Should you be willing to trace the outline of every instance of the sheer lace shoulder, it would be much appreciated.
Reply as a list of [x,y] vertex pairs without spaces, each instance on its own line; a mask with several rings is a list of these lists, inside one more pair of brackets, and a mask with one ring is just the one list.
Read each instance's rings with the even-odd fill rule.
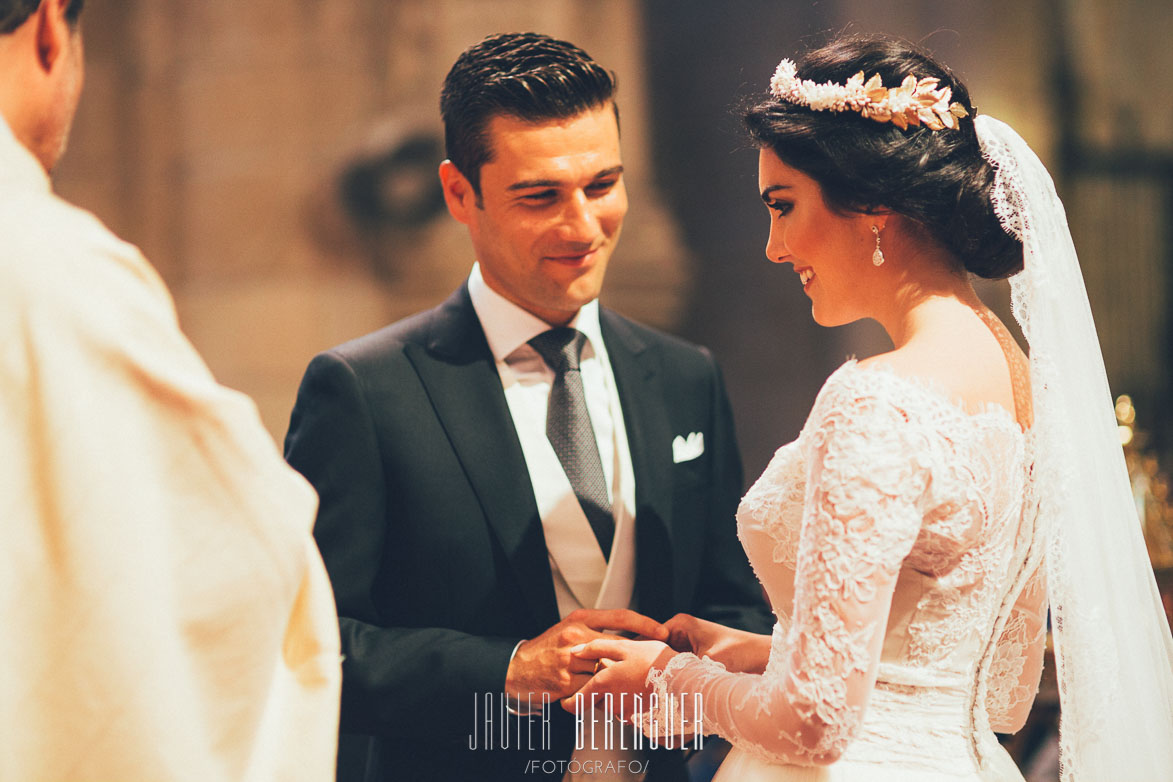
[[[883,362],[862,365],[854,358],[844,363],[828,379],[821,394],[835,393],[836,388],[844,386],[853,389],[852,393],[882,396],[907,409],[915,411],[917,416],[926,423],[942,425],[950,421],[968,421],[1022,431],[1023,427],[1017,423],[1014,413],[996,402],[987,402],[974,409],[968,408],[933,378],[906,374]],[[1022,376],[1011,362],[1011,382],[1029,384],[1029,376]]]

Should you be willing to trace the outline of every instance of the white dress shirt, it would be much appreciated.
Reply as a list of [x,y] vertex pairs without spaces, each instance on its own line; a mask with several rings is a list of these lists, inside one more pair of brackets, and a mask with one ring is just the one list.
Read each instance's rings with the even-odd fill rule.
[[549,396],[555,373],[527,342],[551,326],[489,288],[476,264],[469,278],[469,294],[497,365],[506,399],[521,443],[550,554],[560,615],[565,616],[577,608],[624,608],[632,606],[634,579],[634,511],[635,484],[619,396],[600,329],[597,299],[584,306],[570,324],[588,337],[579,362],[584,392],[603,468],[616,527],[610,563],[605,559],[545,431]]
[[[521,444],[544,531],[560,617],[578,608],[634,608],[635,554],[635,482],[620,399],[600,328],[598,300],[585,304],[569,324],[587,336],[580,360],[580,370],[588,410],[594,430],[616,526],[610,561],[606,559],[545,432],[550,390],[556,374],[527,342],[552,327],[491,289],[485,282],[478,263],[468,279],[469,295],[495,360],[507,402]],[[581,765],[629,762],[638,757],[629,750],[588,748],[571,757]],[[619,772],[613,770],[598,777],[567,773],[566,780],[639,780],[624,764]]]

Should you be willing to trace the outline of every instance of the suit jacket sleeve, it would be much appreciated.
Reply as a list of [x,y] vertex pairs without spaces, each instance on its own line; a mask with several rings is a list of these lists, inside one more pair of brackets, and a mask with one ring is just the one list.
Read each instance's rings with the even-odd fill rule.
[[470,699],[473,693],[502,692],[509,658],[520,637],[483,637],[439,627],[391,627],[370,596],[377,579],[396,579],[395,572],[386,572],[384,552],[396,543],[395,519],[388,517],[389,498],[378,439],[360,377],[343,356],[327,351],[310,363],[301,385],[286,441],[286,459],[314,485],[320,496],[320,507],[314,533],[335,590],[343,649],[342,730],[351,732],[426,738],[430,742],[467,735],[467,722],[453,715],[471,714]]
[[774,619],[765,603],[761,587],[750,567],[736,530],[736,512],[744,487],[743,471],[730,404],[719,367],[709,353],[704,351],[712,369],[710,379],[711,441],[705,445],[711,451],[710,516],[706,530],[705,553],[700,566],[698,583],[691,612],[698,616],[730,626],[761,633],[770,633]]

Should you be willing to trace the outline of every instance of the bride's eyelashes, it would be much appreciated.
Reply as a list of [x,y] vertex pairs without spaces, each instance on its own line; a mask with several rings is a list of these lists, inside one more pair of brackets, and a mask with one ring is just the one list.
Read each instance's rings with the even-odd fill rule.
[[793,203],[788,201],[771,201],[766,204],[769,209],[774,212],[776,217],[780,217],[788,215],[793,210]]

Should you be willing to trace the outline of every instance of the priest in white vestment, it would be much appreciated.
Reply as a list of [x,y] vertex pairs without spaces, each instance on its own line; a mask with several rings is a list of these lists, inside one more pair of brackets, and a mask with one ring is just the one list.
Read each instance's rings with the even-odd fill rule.
[[339,635],[330,586],[311,534],[318,499],[309,485],[283,461],[249,398],[217,384],[178,326],[172,300],[154,269],[136,249],[113,236],[96,218],[54,196],[47,174],[62,150],[82,82],[80,0],[0,0],[0,780],[130,781],[333,780],[340,687]]

